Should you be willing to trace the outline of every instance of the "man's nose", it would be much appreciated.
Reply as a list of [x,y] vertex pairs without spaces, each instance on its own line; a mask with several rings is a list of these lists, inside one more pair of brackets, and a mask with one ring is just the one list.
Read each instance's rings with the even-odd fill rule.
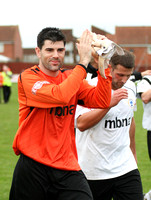
[[129,79],[128,78],[127,76],[123,76],[122,78],[122,82],[125,83],[127,83],[125,82]]
[[58,51],[57,50],[53,52],[53,57],[57,58],[56,57],[58,58]]

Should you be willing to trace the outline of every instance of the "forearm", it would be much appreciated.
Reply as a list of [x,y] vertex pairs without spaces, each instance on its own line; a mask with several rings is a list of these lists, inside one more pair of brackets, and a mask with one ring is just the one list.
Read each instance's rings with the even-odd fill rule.
[[136,161],[137,162],[136,150],[135,139],[135,121],[133,116],[132,120],[129,133],[130,137],[130,147]]
[[111,108],[117,105],[120,100],[126,98],[127,98],[127,90],[121,88],[119,89],[114,91],[111,99],[110,106],[106,109],[96,109],[92,111],[88,112],[85,113],[79,116],[77,120],[77,126],[81,132],[82,131],[83,131],[92,127],[97,124],[101,119],[102,121],[102,119],[110,109]]
[[142,101],[146,104],[150,102],[151,100],[151,90],[149,90],[147,91],[142,93],[141,95]]
[[97,86],[99,90],[98,89],[98,93],[96,97],[96,101],[99,102],[100,102],[100,98],[101,100],[103,105],[104,106],[100,108],[108,108],[110,104],[111,100],[111,91],[112,87],[111,89],[112,85],[111,87],[112,78],[110,74],[110,70],[109,68],[105,70],[105,74],[107,78],[107,79],[102,78],[102,77],[98,71],[98,76],[99,80]]
[[96,109],[89,112],[85,113],[81,115],[77,118],[77,127],[80,131],[84,131],[88,129],[93,127],[94,126],[98,123],[99,123],[100,119],[101,121],[102,119],[106,114],[109,110],[109,108],[107,109]]
[[78,95],[78,100],[82,101],[84,106],[91,108],[103,108],[101,109],[107,108],[109,107],[111,99],[111,85],[112,77],[111,77],[109,69],[106,69],[106,75],[107,79],[102,78],[101,75],[98,75],[98,79],[97,86],[95,87],[88,85],[87,81],[83,81],[83,85],[81,85]]

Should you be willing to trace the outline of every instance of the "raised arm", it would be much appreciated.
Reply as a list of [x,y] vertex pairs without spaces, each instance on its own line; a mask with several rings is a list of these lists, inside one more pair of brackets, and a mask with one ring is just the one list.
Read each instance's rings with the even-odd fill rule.
[[92,37],[91,33],[87,30],[85,31],[84,31],[80,39],[79,43],[75,44],[77,45],[78,52],[80,57],[80,59],[79,63],[85,66],[86,67],[87,67],[89,62],[90,62],[91,58],[92,50],[91,45],[92,41]]
[[91,58],[91,43],[92,37],[89,31],[87,30],[82,34],[80,43],[77,45],[80,58],[80,62],[79,63],[69,75],[68,73],[68,77],[66,76],[65,80],[61,82],[58,84],[52,80],[48,79],[44,76],[42,74],[39,69],[36,69],[39,67],[35,67],[26,71],[25,73],[23,72],[19,79],[19,89],[21,93],[25,93],[24,96],[28,100],[24,101],[28,106],[45,107],[54,107],[62,105],[66,105],[71,99],[78,91],[82,83],[86,76],[86,69]]
[[113,107],[118,104],[118,102],[122,99],[127,98],[127,90],[125,89],[120,88],[120,89],[114,91],[114,92],[111,99],[110,107],[106,109],[96,109],[89,112],[83,113],[85,114],[79,115],[79,117],[77,119],[77,127],[80,131],[84,131],[92,127],[98,123],[106,114],[110,109],[112,107]]

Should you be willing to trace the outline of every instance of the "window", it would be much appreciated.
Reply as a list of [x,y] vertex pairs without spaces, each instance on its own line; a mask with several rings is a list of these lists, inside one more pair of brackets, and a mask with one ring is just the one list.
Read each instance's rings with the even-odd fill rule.
[[134,49],[130,48],[132,49],[129,49],[130,52],[134,53]]
[[151,54],[151,46],[148,46],[147,50],[148,54]]
[[4,44],[0,43],[0,53],[3,53],[4,51]]

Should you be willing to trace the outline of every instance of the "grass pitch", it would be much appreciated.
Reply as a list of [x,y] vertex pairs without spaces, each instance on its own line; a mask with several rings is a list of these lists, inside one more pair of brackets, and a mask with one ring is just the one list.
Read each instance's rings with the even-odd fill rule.
[[[9,192],[11,184],[14,168],[18,158],[14,153],[12,147],[13,140],[18,127],[18,105],[17,84],[13,82],[12,90],[11,99],[10,97],[10,102],[6,104],[2,103],[0,103],[0,200],[8,200],[9,198]],[[136,132],[136,147],[137,153],[138,167],[141,174],[141,175],[143,186],[144,193],[148,192],[151,188],[151,161],[149,160],[147,146],[146,132],[147,131],[142,128],[142,119],[143,109],[141,100],[137,100],[137,112],[135,112]]]

